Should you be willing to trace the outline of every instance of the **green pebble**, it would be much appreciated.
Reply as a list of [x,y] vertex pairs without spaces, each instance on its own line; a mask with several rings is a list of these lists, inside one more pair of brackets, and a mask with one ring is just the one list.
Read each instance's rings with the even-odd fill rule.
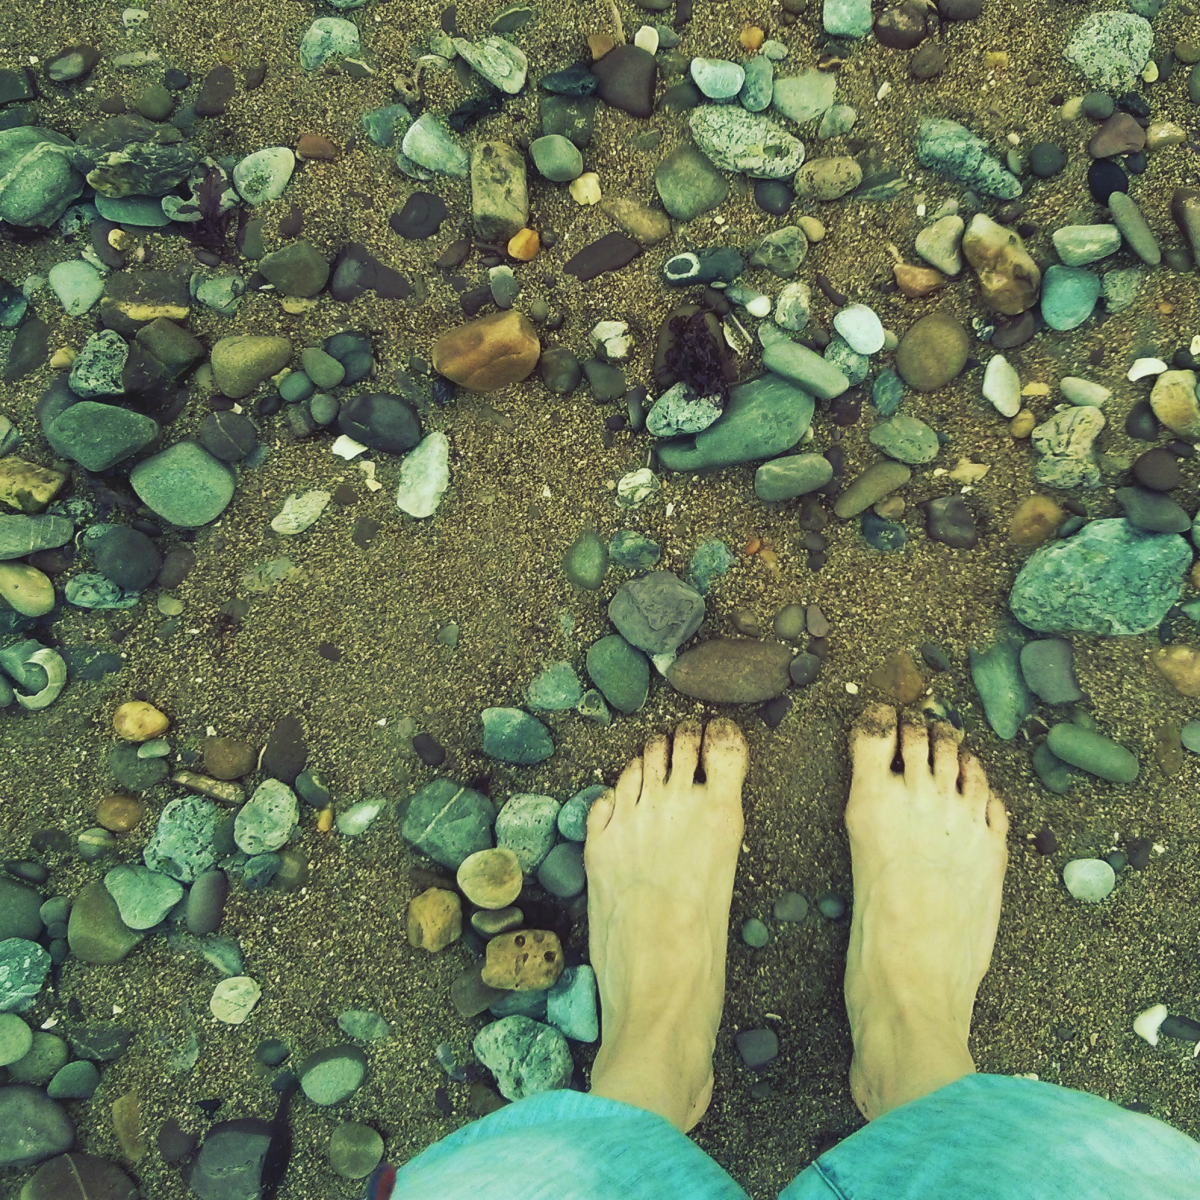
[[45,1085],[65,1065],[70,1057],[70,1052],[63,1038],[38,1030],[33,1033],[32,1047],[22,1059],[8,1067],[9,1082]]
[[1137,778],[1139,767],[1138,759],[1128,750],[1110,739],[1071,723],[1064,723],[1052,727],[1047,738],[1047,745],[1059,759],[1091,774],[1112,782],[1131,783]]
[[314,347],[308,347],[301,352],[300,359],[304,372],[317,387],[324,390],[334,387],[341,383],[346,373],[343,364],[322,350]]
[[641,651],[632,646],[618,634],[611,634],[594,643],[588,650],[586,664],[588,674],[611,706],[626,714],[638,711],[645,704],[649,688],[649,661]]
[[1084,96],[1082,103],[1082,114],[1094,120],[1104,120],[1111,116],[1115,109],[1115,104],[1111,96],[1104,92],[1096,91]]
[[741,934],[744,943],[753,948],[763,948],[770,942],[770,933],[766,925],[760,920],[752,917],[743,924]]
[[372,1172],[382,1159],[384,1147],[384,1140],[376,1130],[358,1122],[344,1122],[333,1131],[328,1150],[330,1163],[336,1174],[344,1178],[354,1180],[365,1178]]
[[33,1033],[29,1026],[19,1017],[12,1013],[0,1013],[0,1067],[7,1067],[23,1059],[33,1047]]
[[596,590],[600,587],[608,565],[608,550],[594,530],[585,529],[568,548],[563,558],[563,569],[568,579],[574,586],[587,590]]
[[92,1061],[78,1060],[66,1064],[56,1073],[47,1087],[47,1093],[52,1099],[63,1100],[86,1100],[91,1098],[100,1083],[100,1073]]

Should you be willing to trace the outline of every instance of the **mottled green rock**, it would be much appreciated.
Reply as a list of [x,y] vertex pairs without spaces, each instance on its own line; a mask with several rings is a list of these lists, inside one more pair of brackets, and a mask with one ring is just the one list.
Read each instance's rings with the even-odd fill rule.
[[425,785],[400,805],[397,811],[402,836],[441,865],[456,870],[470,854],[493,847],[492,829],[496,816],[495,806],[480,793],[446,778],[438,778]]
[[957,122],[942,118],[928,118],[919,122],[917,133],[917,156],[920,163],[985,195],[1003,199],[1014,199],[1022,194],[1022,185],[991,153],[987,143]]
[[1024,719],[1033,710],[1033,698],[1025,684],[1019,661],[1019,644],[1007,639],[998,642],[986,651],[969,650],[970,672],[989,724],[998,737],[1008,741],[1015,737]]
[[568,548],[563,557],[563,569],[568,579],[574,586],[587,590],[596,590],[600,587],[608,565],[608,550],[594,530],[585,528]]
[[493,758],[519,765],[532,765],[545,760],[553,754],[554,746],[549,732],[543,724],[528,713],[516,708],[492,707],[481,712],[484,753]]

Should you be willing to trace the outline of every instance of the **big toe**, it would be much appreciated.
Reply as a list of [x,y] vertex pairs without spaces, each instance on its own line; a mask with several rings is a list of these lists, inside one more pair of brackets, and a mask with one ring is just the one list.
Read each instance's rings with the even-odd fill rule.
[[748,751],[742,731],[734,722],[726,718],[719,718],[709,722],[705,730],[702,752],[702,761],[706,779],[709,785],[736,791],[740,789],[746,774],[748,762]]

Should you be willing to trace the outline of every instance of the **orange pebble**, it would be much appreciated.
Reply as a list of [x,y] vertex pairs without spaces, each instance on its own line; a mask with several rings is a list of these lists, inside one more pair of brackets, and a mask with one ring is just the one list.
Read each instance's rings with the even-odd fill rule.
[[748,555],[756,554],[760,550],[762,543],[758,537],[754,537],[749,540],[744,549],[744,553]]
[[739,36],[739,42],[743,49],[749,52],[757,51],[763,44],[765,37],[764,31],[759,26],[746,26]]
[[102,798],[97,807],[97,821],[103,828],[112,832],[128,832],[137,827],[143,816],[142,805],[133,797],[118,793],[111,793]]
[[947,280],[940,272],[930,267],[919,267],[903,263],[895,263],[893,269],[897,285],[901,293],[907,298],[921,298],[945,286]]
[[332,830],[334,823],[334,810],[331,806],[323,809],[318,813],[317,827],[318,831],[323,834],[327,834]]
[[598,60],[615,48],[615,40],[609,33],[593,33],[588,36],[588,45],[593,61]]
[[516,261],[527,262],[535,258],[540,249],[540,239],[537,231],[527,228],[522,228],[509,241],[507,245],[507,254]]
[[1168,301],[1160,301],[1158,304],[1158,311],[1163,315],[1169,315],[1173,313],[1175,309],[1174,304]]

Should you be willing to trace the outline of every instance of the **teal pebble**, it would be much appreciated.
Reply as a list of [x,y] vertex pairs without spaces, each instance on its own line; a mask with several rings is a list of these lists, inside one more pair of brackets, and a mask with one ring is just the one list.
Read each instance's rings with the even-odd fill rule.
[[593,529],[585,529],[568,548],[563,557],[563,569],[568,579],[574,586],[587,590],[596,590],[600,587],[608,565],[608,550]]
[[491,707],[481,713],[484,753],[493,758],[518,765],[533,765],[543,761],[553,754],[554,748],[550,733],[542,723],[527,713],[515,708]]
[[642,571],[649,570],[657,564],[661,555],[660,546],[656,542],[633,530],[621,530],[614,534],[608,545],[608,557],[619,566],[630,571]]
[[582,698],[583,688],[573,667],[568,662],[559,662],[546,667],[527,687],[525,695],[526,702],[530,708],[547,711],[565,711],[575,708]]
[[744,943],[753,948],[763,948],[770,942],[770,933],[766,925],[760,920],[752,917],[743,924],[741,934]]

